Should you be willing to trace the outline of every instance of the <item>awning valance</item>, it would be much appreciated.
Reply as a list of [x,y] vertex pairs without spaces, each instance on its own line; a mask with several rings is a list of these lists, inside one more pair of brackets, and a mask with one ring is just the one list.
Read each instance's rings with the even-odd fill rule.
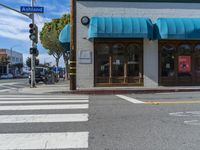
[[59,41],[64,44],[69,43],[70,43],[70,26],[68,23],[62,30],[59,35]]
[[157,19],[155,28],[156,36],[157,39],[200,39],[200,18],[160,18],[158,19]]
[[96,38],[145,38],[152,39],[153,37],[153,26],[151,20],[148,18],[141,18],[121,17],[92,17],[90,23],[89,27],[88,36],[89,39]]

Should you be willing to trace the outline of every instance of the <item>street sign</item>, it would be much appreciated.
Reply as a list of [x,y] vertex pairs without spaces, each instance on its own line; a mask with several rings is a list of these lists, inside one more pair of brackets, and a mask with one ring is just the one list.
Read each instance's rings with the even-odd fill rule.
[[26,6],[21,6],[20,8],[20,12],[25,13],[44,13],[44,7],[34,6],[36,7]]

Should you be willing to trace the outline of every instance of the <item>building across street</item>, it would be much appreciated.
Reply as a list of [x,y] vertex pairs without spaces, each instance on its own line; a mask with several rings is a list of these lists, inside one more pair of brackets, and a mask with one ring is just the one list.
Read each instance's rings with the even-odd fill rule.
[[124,1],[120,0],[77,0],[76,5],[77,22],[76,20],[77,32],[76,40],[77,42],[77,88],[82,88],[122,86],[131,86],[135,87],[139,86],[150,87],[166,86],[167,85],[173,86],[200,85],[200,20],[199,16],[200,12],[200,1],[182,0],[128,0]]
[[5,57],[7,57],[9,62],[9,63],[2,65],[0,65],[0,75],[5,74],[11,73],[12,75],[16,76],[18,74],[22,74],[23,72],[23,54],[13,50],[5,49],[0,49],[0,58]]

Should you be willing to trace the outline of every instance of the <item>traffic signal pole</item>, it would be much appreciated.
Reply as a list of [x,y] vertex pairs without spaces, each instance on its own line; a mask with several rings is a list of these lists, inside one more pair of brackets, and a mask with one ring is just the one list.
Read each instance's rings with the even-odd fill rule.
[[[38,39],[37,41],[38,36],[37,33],[38,35],[38,30],[36,24],[35,26],[35,22],[34,13],[29,13],[31,14],[24,13],[8,6],[1,3],[0,2],[0,6],[1,6],[7,9],[14,11],[27,17],[32,20],[32,25],[34,25],[36,29],[35,37],[33,37],[33,40],[31,37],[32,42],[32,46],[33,50],[34,48],[38,49],[37,48]],[[37,49],[37,53],[32,53],[31,56],[31,88],[32,88],[36,87],[35,80],[35,67],[36,55],[38,55],[38,51]],[[36,0],[31,0],[31,6],[34,7],[35,1]]]
[[[33,52],[31,55],[31,88],[35,88],[36,87],[35,80],[35,55]],[[32,22],[33,26],[35,23],[34,17],[34,13],[32,13],[32,18],[31,16]],[[33,40],[32,42],[32,48],[35,48],[36,46],[36,44]],[[34,7],[35,0],[32,0],[31,2],[31,6]]]

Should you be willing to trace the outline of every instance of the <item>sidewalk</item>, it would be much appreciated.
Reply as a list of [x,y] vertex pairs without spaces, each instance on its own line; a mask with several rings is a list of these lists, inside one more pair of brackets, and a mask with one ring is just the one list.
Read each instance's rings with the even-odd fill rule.
[[44,85],[46,84],[41,84],[37,85],[37,88],[32,88],[28,87],[21,89],[19,89],[19,93],[28,94],[132,94],[130,93],[140,94],[145,93],[143,94],[152,93],[157,93],[176,92],[200,92],[200,86],[182,86],[170,87],[166,87],[160,86],[155,88],[137,87],[98,87],[83,89],[78,89],[75,91],[70,91],[69,88],[69,81],[64,81],[60,80],[59,83],[54,84],[50,84]]
[[32,88],[28,87],[20,89],[19,90],[18,92],[20,93],[27,94],[44,94],[59,93],[66,93],[64,92],[69,91],[69,81],[64,81],[60,80],[58,83],[52,84],[38,84],[37,83],[36,88]]

